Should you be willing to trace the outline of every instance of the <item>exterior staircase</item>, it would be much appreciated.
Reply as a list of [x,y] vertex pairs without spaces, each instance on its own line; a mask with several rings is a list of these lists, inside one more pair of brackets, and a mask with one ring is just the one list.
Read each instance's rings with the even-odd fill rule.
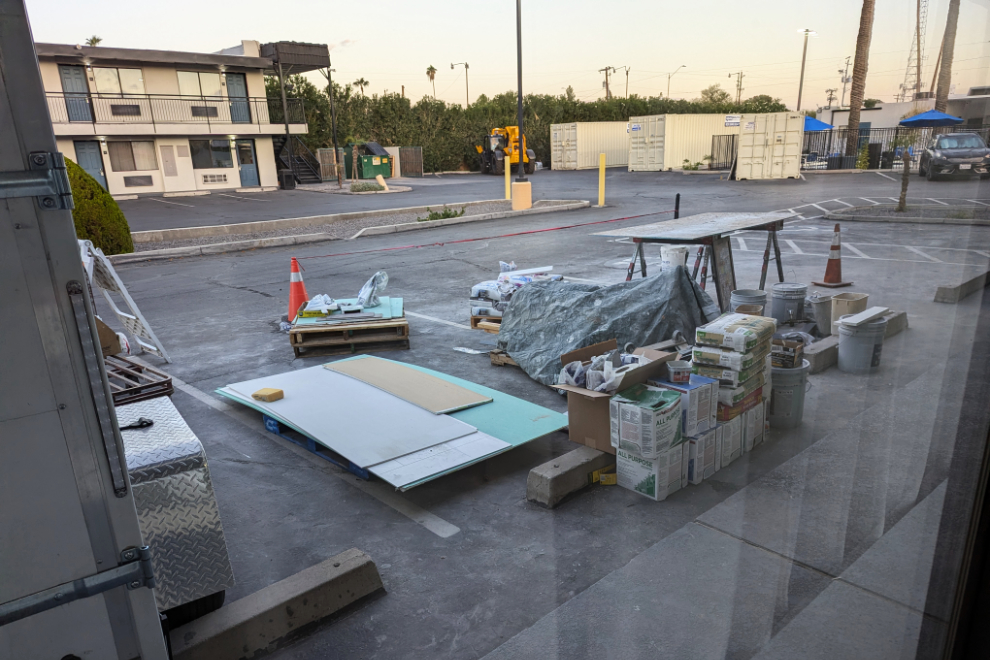
[[278,163],[279,169],[288,169],[292,171],[297,184],[307,184],[322,183],[319,161],[315,156],[297,136],[292,136],[292,157],[290,163],[289,151],[287,144],[287,139],[285,135],[276,135],[272,137],[274,150]]

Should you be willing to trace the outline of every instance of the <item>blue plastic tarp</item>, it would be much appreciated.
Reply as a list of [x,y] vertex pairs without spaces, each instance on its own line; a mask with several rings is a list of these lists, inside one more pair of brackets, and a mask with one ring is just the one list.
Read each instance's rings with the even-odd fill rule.
[[819,131],[832,129],[833,126],[810,116],[805,116],[804,127],[804,132],[813,131]]

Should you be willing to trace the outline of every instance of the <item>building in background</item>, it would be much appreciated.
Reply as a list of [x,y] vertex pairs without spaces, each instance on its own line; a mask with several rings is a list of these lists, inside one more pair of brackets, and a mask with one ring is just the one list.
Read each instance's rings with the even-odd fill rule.
[[[935,98],[921,98],[913,101],[879,103],[873,108],[862,108],[860,128],[890,128],[898,126],[899,122],[907,116],[935,109]],[[972,128],[980,128],[990,124],[990,88],[984,87],[970,88],[967,95],[949,95],[946,113],[963,119],[963,127]],[[849,108],[821,108],[817,118],[837,128],[848,125]]]
[[[116,197],[138,194],[204,194],[214,190],[257,189],[278,186],[278,171],[289,165],[282,152],[286,141],[286,125],[282,99],[267,99],[264,75],[275,73],[272,60],[260,56],[261,45],[256,41],[243,41],[241,45],[215,54],[44,44],[36,45],[52,123],[60,152],[80,165]],[[293,135],[308,133],[302,99],[287,98],[288,132]]]

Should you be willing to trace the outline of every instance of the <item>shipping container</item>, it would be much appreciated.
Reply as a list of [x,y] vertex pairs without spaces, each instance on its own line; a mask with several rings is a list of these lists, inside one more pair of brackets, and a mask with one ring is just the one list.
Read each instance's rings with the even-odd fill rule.
[[599,167],[599,154],[606,153],[606,167],[627,166],[629,151],[628,145],[627,122],[573,122],[569,123],[551,125],[551,168],[555,170],[568,170],[591,169]]
[[791,112],[780,112],[763,114],[748,114],[742,116],[738,141],[736,180],[800,178],[801,154],[803,139],[804,115]]
[[712,138],[716,135],[735,134],[739,131],[740,116],[719,114],[669,114],[644,117],[631,117],[629,123],[629,171],[662,171],[683,169],[686,163],[692,166],[700,162],[702,170],[706,168],[706,157],[712,156]]

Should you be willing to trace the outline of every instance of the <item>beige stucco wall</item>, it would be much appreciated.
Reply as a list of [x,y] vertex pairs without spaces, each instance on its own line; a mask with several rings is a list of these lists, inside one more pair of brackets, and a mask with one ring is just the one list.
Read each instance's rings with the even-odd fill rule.
[[146,94],[179,94],[178,80],[175,67],[164,67],[144,66],[142,68]]
[[278,182],[277,170],[272,139],[269,137],[257,137],[255,141],[256,160],[258,164],[260,185],[264,187],[277,186]]
[[40,62],[40,68],[45,92],[62,92],[61,80],[57,64],[53,62]]

